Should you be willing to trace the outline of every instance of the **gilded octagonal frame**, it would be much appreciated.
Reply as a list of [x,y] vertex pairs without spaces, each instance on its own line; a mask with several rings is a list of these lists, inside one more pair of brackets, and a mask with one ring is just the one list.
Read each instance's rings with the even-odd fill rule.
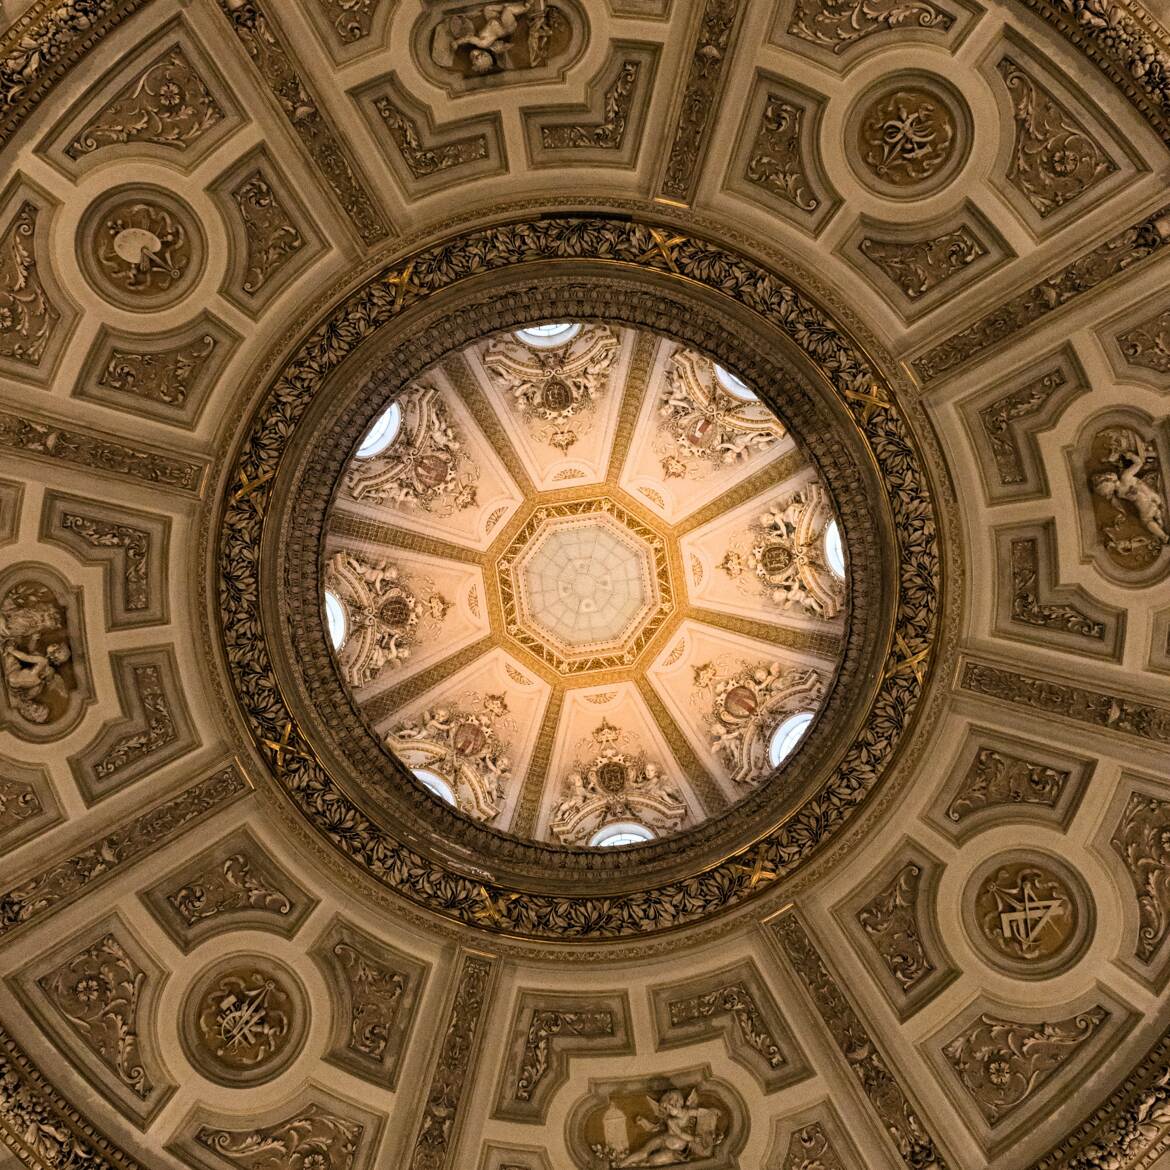
[[[227,665],[258,750],[290,800],[326,839],[384,886],[454,920],[528,938],[599,939],[681,926],[737,906],[794,871],[850,818],[889,767],[922,699],[938,629],[942,582],[933,500],[914,437],[880,372],[819,307],[784,279],[718,244],[626,219],[567,216],[479,229],[425,250],[356,289],[296,347],[253,416],[235,457],[219,523],[220,620]],[[459,342],[549,316],[614,320],[661,330],[709,353],[765,387],[793,380],[803,388],[778,407],[799,433],[816,435],[809,452],[835,490],[850,485],[837,501],[850,552],[850,590],[855,601],[841,674],[866,685],[833,689],[809,738],[804,773],[794,770],[793,797],[780,807],[766,784],[721,819],[616,861],[598,852],[521,841],[460,818],[411,783],[396,785],[395,819],[388,819],[368,778],[325,732],[338,719],[348,732],[361,726],[331,667],[320,611],[321,532],[331,484],[379,405]],[[406,775],[371,735],[355,749],[387,779]],[[332,397],[343,378],[361,388],[361,408]],[[377,338],[375,360],[356,356]],[[431,833],[412,833],[412,822],[436,826]]]

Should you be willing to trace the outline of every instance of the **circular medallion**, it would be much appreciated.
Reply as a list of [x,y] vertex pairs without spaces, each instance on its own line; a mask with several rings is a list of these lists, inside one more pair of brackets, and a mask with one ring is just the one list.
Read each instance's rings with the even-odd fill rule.
[[[711,242],[681,236],[661,258],[645,224],[566,218],[477,230],[409,258],[410,286],[387,298],[398,269],[370,279],[309,330],[274,377],[242,440],[234,483],[221,504],[221,630],[242,707],[275,780],[318,832],[375,880],[457,921],[522,937],[591,940],[688,925],[735,906],[797,871],[877,786],[919,704],[928,677],[939,611],[940,563],[928,478],[892,391],[863,352],[792,284]],[[747,590],[772,624],[791,625],[802,659],[708,660],[688,631],[696,620],[718,630],[680,543],[710,523],[703,509],[742,482],[745,530],[739,557],[710,548],[723,590]],[[572,441],[551,426],[541,396],[548,374],[541,358],[517,352],[516,328],[538,320],[588,322],[551,359],[582,405]],[[622,424],[622,458],[599,430],[623,400],[622,388],[584,387],[617,345],[655,374]],[[358,614],[400,589],[420,619],[408,634],[355,620],[335,653],[324,622],[327,592]],[[693,708],[707,766],[696,768],[680,740],[642,736],[611,694],[625,688],[648,721]],[[654,824],[654,836],[627,850],[588,849],[604,809],[610,822]],[[566,751],[533,774],[533,748],[571,705],[582,712]],[[805,735],[789,759],[771,762],[769,739],[782,720],[801,711]],[[847,580],[827,572],[815,554],[833,520],[847,545]],[[368,433],[396,401],[402,424],[391,444],[363,461]],[[473,415],[459,386],[468,370],[502,371],[515,385],[484,383]],[[794,553],[787,572],[751,568],[753,548],[778,542]],[[759,398],[742,402],[719,390],[715,367],[734,369]],[[455,794],[449,806],[413,778],[418,768],[442,774]],[[543,487],[521,468],[548,459]],[[804,486],[779,493],[772,467]],[[576,468],[591,456],[600,462],[591,483]],[[678,699],[657,691],[671,666]]]
[[860,99],[847,121],[847,134],[852,148],[846,152],[859,178],[880,194],[896,198],[917,198],[933,193],[954,178],[967,156],[970,140],[970,118],[962,98],[943,80],[914,74],[898,85],[880,84]]
[[81,221],[79,254],[86,277],[102,296],[124,308],[139,311],[151,311],[171,305],[189,294],[201,274],[205,255],[204,237],[193,211],[173,194],[154,187],[136,186],[113,190],[91,207]]
[[1091,938],[1094,917],[1093,904],[1083,881],[1067,865],[1046,855],[1007,854],[992,858],[976,871],[969,883],[964,897],[964,919],[973,941],[988,961],[1014,975],[1032,978],[1046,978],[1061,972],[1078,960]]
[[180,1035],[189,1060],[210,1080],[230,1086],[257,1084],[274,1079],[292,1063],[304,1043],[308,1020],[307,998],[298,977],[285,965],[265,956],[243,954],[226,957],[205,970],[195,981],[184,1002]]

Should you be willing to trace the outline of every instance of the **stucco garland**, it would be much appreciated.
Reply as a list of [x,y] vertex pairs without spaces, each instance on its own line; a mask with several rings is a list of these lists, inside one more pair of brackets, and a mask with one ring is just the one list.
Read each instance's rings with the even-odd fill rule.
[[[612,938],[692,923],[741,903],[796,869],[816,847],[840,828],[878,783],[919,705],[937,626],[941,581],[933,506],[911,434],[875,370],[826,315],[789,284],[742,257],[708,242],[625,220],[565,217],[477,230],[421,252],[397,270],[379,275],[354,292],[321,323],[290,358],[255,415],[236,459],[220,525],[220,618],[227,663],[254,738],[288,795],[323,835],[373,877],[418,904],[456,920],[530,938]],[[616,260],[637,268],[702,284],[723,294],[786,333],[823,372],[870,447],[884,482],[900,545],[895,640],[865,726],[821,789],[773,834],[701,874],[620,896],[563,897],[496,887],[439,866],[390,837],[347,798],[320,764],[285,703],[265,641],[259,565],[267,485],[275,475],[284,449],[318,388],[339,365],[382,326],[424,298],[466,279],[539,260]]]

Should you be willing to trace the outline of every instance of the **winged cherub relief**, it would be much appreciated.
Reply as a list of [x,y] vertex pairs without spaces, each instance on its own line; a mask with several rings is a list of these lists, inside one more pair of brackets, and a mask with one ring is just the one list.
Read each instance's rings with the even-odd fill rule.
[[546,6],[545,0],[512,0],[512,2],[487,4],[448,15],[435,30],[432,42],[432,58],[441,68],[458,70],[476,76],[542,66],[547,62],[551,39],[561,23],[560,14]]
[[0,658],[3,670],[3,679],[9,703],[29,723],[40,725],[52,723],[63,715],[69,704],[69,696],[76,686],[71,665],[72,651],[64,609],[46,586],[34,581],[18,583],[8,591],[0,605]]
[[699,1091],[695,1087],[688,1096],[678,1089],[667,1090],[657,1098],[648,1097],[656,1122],[639,1116],[637,1125],[651,1135],[644,1144],[616,1164],[620,1167],[683,1165],[711,1157],[722,1138],[721,1127],[722,1116],[719,1110],[701,1105],[699,1101]]

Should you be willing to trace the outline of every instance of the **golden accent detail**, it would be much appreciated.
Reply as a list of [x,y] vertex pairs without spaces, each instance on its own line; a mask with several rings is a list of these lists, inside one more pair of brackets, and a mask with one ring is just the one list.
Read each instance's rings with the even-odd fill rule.
[[335,506],[329,524],[330,534],[360,541],[422,554],[459,563],[482,565],[484,557],[477,550],[401,527],[387,524],[360,516]]
[[478,640],[403,681],[375,694],[359,705],[365,718],[374,724],[404,707],[408,703],[490,651],[494,646],[494,639],[489,635]]
[[616,697],[617,692],[611,691],[607,691],[585,696],[586,701],[595,705],[602,705],[611,701]]
[[745,865],[735,865],[731,868],[736,872],[749,876],[749,888],[754,888],[761,883],[771,882],[777,880],[779,876],[778,872],[767,863],[763,855],[757,854],[754,864],[750,867]]
[[628,370],[614,433],[608,466],[606,483],[611,488],[617,488],[632,442],[638,417],[642,409],[649,386],[650,376],[661,341],[652,334],[644,333],[638,335]]
[[499,417],[483,392],[482,388],[461,353],[443,359],[440,366],[462,404],[470,413],[477,427],[505,468],[522,495],[530,499],[537,490]]
[[530,679],[510,664],[506,662],[504,665],[505,671],[510,679],[520,685],[525,686],[529,686],[533,685]]
[[294,728],[292,721],[286,721],[281,731],[280,739],[276,741],[265,739],[261,740],[261,745],[273,752],[275,758],[274,765],[278,773],[283,772],[285,767],[284,757],[287,755],[303,759],[310,759],[314,758],[311,754],[296,746],[291,742],[294,735],[300,740],[299,729]]
[[886,668],[884,677],[888,679],[908,670],[914,674],[917,682],[921,685],[924,681],[929,665],[929,647],[912,654],[903,637],[899,635],[895,640],[894,649],[901,656],[893,663]]
[[682,235],[668,236],[666,232],[650,226],[648,231],[654,241],[654,245],[636,258],[634,264],[644,264],[659,257],[665,260],[672,273],[678,274],[679,270],[672,251],[681,243],[686,242],[686,237]]
[[395,294],[394,307],[396,311],[401,308],[407,293],[426,294],[426,290],[412,281],[416,261],[411,260],[400,272],[389,275],[385,278],[385,282],[394,289]]
[[707,609],[694,608],[687,613],[691,620],[719,628],[775,646],[802,651],[833,661],[839,658],[842,648],[840,639],[836,634],[758,620]]
[[687,738],[661,699],[648,678],[641,676],[636,681],[639,693],[666,740],[671,751],[681,770],[682,774],[703,807],[702,811],[708,819],[727,809],[730,803],[726,794],[696,754]]
[[555,736],[559,724],[565,696],[564,689],[555,689],[549,698],[510,828],[513,834],[531,837],[547,780]]
[[863,404],[862,415],[862,421],[864,425],[868,425],[872,418],[873,414],[876,410],[891,410],[892,404],[887,393],[882,387],[872,386],[864,393],[848,389],[842,391],[844,397],[848,400]]
[[[265,485],[273,478],[274,472],[270,471],[265,472],[253,479],[249,479],[245,471],[241,470],[238,479],[240,486],[233,495],[233,502],[238,502],[251,496],[256,490]],[[259,511],[263,511],[262,505],[256,505]]]

